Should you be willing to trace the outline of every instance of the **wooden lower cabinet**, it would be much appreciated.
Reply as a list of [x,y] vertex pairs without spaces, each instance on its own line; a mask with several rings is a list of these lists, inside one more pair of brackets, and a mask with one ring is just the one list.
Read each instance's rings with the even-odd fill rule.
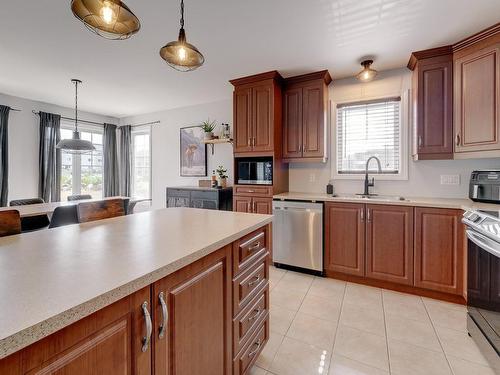
[[262,197],[240,196],[233,196],[233,207],[234,211],[239,212],[252,213],[265,214],[272,215],[272,198]]
[[[269,225],[259,229],[121,300],[5,358],[0,360],[0,374],[5,375],[86,375],[90,374],[101,375],[246,375],[269,339],[269,253],[271,229]],[[148,341],[148,322],[152,322]]]
[[363,204],[340,203],[333,203],[327,202],[325,205],[325,267],[326,271],[339,272],[359,276],[365,276],[365,223],[364,225],[365,208]]
[[415,208],[415,286],[436,291],[461,295],[463,291],[464,256],[464,229],[461,223],[462,214],[461,210],[430,208]]
[[237,195],[233,196],[233,210],[237,212],[241,212],[248,213],[252,212],[252,197],[244,196],[235,196]]
[[403,284],[409,285],[413,285],[413,208],[404,206],[374,205],[366,205],[366,276],[371,278]]

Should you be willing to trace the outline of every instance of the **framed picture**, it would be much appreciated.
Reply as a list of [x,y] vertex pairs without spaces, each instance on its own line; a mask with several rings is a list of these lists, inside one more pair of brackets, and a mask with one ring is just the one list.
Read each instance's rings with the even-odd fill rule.
[[189,127],[180,128],[180,175],[186,177],[203,177],[207,176],[207,145],[202,142],[204,138],[204,131],[198,126],[193,126]]

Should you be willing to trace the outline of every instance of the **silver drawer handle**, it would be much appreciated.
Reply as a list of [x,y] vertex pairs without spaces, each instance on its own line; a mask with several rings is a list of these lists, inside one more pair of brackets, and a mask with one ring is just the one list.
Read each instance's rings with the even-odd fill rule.
[[143,337],[142,342],[142,352],[146,352],[148,350],[151,338],[152,332],[152,325],[151,316],[148,310],[148,303],[145,301],[142,305],[142,309],[146,325],[146,336]]
[[249,246],[249,250],[250,252],[256,250],[260,247],[260,242],[257,242],[256,244],[250,247]]
[[256,191],[252,190],[247,190],[248,193],[253,193]]
[[252,316],[248,318],[248,320],[249,322],[254,320],[258,318],[260,316],[261,312],[262,311],[260,307],[254,310],[255,314]]
[[262,343],[260,339],[258,341],[253,344],[253,345],[257,347],[256,348],[255,350],[251,351],[248,353],[248,357],[252,358],[259,350],[261,346]]
[[165,333],[167,328],[168,318],[168,314],[167,305],[164,299],[164,292],[160,292],[158,297],[161,305],[162,313],[162,317],[163,319],[161,325],[160,323],[159,338],[162,339],[165,335]]
[[258,275],[254,277],[254,280],[249,282],[248,285],[250,287],[256,284],[260,281],[261,277],[262,276]]

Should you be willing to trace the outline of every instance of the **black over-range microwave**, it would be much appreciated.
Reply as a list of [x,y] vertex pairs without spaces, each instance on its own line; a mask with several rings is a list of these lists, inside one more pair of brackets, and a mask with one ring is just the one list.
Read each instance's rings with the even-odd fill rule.
[[273,161],[272,157],[254,157],[250,158],[238,158],[236,164],[237,184],[249,184],[268,185],[272,185],[273,181]]

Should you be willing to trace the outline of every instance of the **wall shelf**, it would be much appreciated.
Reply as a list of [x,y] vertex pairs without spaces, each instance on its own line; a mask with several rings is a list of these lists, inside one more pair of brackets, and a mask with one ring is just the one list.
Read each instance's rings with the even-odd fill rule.
[[214,154],[214,145],[217,144],[224,144],[228,143],[232,145],[233,143],[233,139],[231,138],[224,139],[218,138],[219,139],[203,140],[202,143],[212,146],[211,147],[211,152],[213,156]]

